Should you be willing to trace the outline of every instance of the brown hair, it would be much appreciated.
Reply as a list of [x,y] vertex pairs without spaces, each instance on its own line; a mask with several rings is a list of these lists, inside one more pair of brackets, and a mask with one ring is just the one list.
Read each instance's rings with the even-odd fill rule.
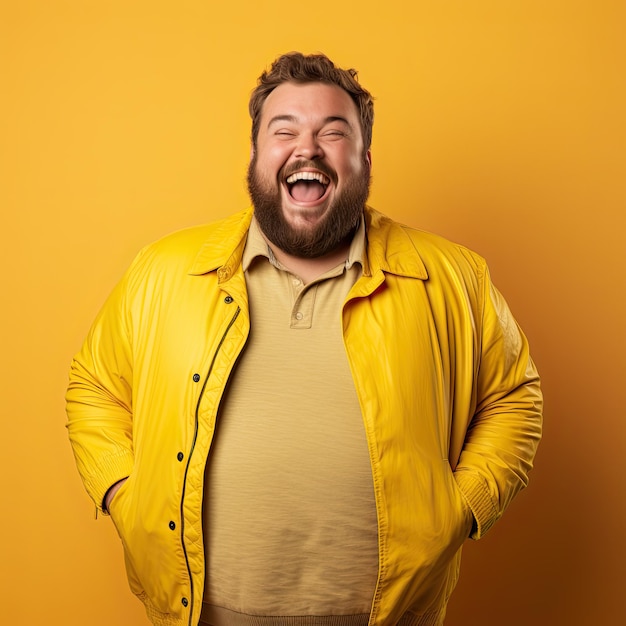
[[281,84],[285,82],[305,83],[320,82],[336,85],[345,90],[354,102],[359,113],[362,134],[365,150],[369,149],[371,144],[374,113],[373,108],[373,98],[369,92],[359,85],[357,78],[357,71],[353,69],[345,70],[337,67],[329,58],[322,54],[304,55],[298,52],[292,52],[283,55],[276,59],[272,65],[270,71],[263,71],[257,82],[257,86],[252,92],[249,103],[249,112],[252,119],[252,143],[256,145],[263,104],[270,93]]

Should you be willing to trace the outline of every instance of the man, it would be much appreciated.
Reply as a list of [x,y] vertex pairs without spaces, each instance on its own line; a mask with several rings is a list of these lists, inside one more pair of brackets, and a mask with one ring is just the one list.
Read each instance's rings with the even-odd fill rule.
[[80,474],[99,511],[109,512],[123,543],[130,586],[144,603],[152,623],[160,625],[442,625],[447,601],[456,583],[462,543],[485,534],[526,482],[541,432],[541,393],[526,341],[478,255],[440,238],[401,226],[366,206],[371,168],[372,98],[356,81],[356,71],[338,69],[325,56],[294,53],[280,57],[261,78],[251,98],[252,148],[248,182],[254,208],[217,223],[176,233],[142,251],[104,306],[72,366],[68,400],[69,432]]

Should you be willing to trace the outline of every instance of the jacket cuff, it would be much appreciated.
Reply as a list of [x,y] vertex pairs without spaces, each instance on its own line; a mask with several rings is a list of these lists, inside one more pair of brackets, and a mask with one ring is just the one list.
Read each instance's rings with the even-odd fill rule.
[[134,456],[129,450],[122,453],[108,456],[101,460],[96,470],[85,483],[86,489],[93,500],[98,510],[107,516],[108,512],[103,507],[104,498],[109,489],[116,483],[130,475],[133,469],[134,463]]
[[459,469],[453,473],[458,486],[473,514],[475,521],[470,537],[476,540],[481,538],[493,525],[499,517],[498,511],[491,497],[487,483],[483,477],[468,470]]

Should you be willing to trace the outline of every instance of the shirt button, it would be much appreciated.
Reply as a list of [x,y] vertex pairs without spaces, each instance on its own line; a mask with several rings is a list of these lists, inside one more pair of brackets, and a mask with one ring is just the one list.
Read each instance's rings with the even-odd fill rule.
[[295,316],[297,320],[302,320],[304,316],[302,312],[297,312]]
[[298,279],[293,279],[293,281],[292,281],[294,286],[299,286],[301,285],[301,281]]

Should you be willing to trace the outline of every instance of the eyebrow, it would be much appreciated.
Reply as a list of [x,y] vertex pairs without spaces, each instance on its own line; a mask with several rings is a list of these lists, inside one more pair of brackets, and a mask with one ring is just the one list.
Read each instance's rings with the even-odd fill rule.
[[[267,125],[267,129],[274,124],[281,122],[298,123],[298,117],[291,115],[277,115],[270,119]],[[352,126],[347,119],[341,116],[327,116],[323,121],[324,126],[330,123],[336,122],[340,122],[346,124],[350,129]]]

